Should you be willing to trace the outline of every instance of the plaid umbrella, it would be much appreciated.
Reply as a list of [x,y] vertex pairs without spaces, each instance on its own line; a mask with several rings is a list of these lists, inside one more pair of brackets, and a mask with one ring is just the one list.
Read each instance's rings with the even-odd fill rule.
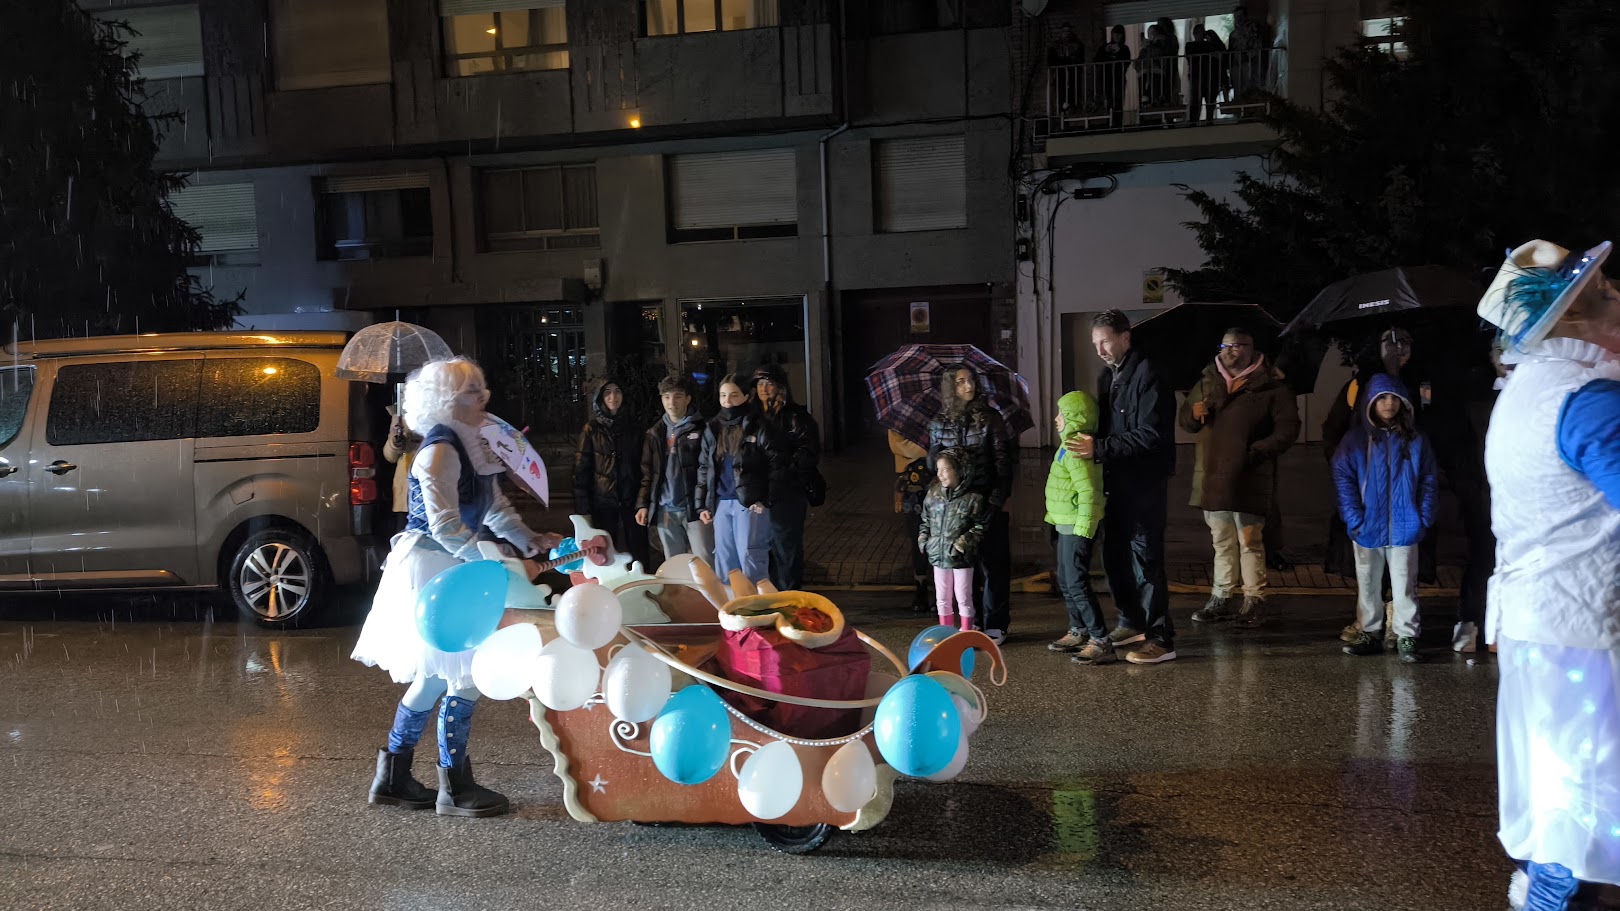
[[1014,435],[1034,427],[1030,412],[1027,382],[1008,368],[972,345],[906,345],[876,363],[865,379],[881,425],[922,446],[929,444],[928,424],[943,409],[939,388],[942,374],[949,367],[966,366],[980,377],[980,390],[989,405],[1000,414]]

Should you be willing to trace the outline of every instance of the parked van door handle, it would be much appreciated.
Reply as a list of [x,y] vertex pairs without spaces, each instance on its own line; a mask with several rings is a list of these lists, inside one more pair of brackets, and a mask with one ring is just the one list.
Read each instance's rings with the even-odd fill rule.
[[59,476],[76,469],[77,465],[61,460],[57,460],[46,466],[44,470],[51,473]]
[[5,477],[17,472],[20,469],[16,466],[0,466],[0,477]]

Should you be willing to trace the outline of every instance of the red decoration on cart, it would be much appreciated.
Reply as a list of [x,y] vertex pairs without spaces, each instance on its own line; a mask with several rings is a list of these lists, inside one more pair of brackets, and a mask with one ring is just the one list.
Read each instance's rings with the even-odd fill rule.
[[[832,643],[812,650],[792,641],[774,627],[759,627],[725,632],[709,669],[727,680],[780,694],[832,700],[864,700],[871,668],[870,652],[862,645],[853,627],[846,627],[842,635]],[[852,734],[861,727],[861,710],[811,707],[771,701],[729,691],[719,691],[722,698],[751,719],[789,736],[807,739],[828,739]]]

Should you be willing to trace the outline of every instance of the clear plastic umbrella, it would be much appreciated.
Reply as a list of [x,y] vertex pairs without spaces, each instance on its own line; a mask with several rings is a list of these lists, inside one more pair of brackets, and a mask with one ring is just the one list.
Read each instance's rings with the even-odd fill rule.
[[407,374],[431,361],[452,358],[453,353],[447,343],[434,332],[418,325],[399,321],[392,321],[364,327],[349,340],[339,358],[336,373],[339,378],[376,383],[399,382]]

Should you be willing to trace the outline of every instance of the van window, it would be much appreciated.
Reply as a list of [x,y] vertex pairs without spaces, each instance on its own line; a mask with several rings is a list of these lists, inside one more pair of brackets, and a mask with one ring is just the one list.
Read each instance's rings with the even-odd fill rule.
[[0,448],[9,445],[18,435],[23,425],[34,382],[34,371],[32,367],[0,369]]
[[317,367],[307,362],[284,357],[245,357],[241,358],[208,358],[204,369],[197,435],[202,438],[313,432],[320,420],[321,374]]
[[195,359],[65,365],[58,369],[51,395],[46,437],[51,445],[70,445],[175,439],[194,436],[198,386],[203,360]]

